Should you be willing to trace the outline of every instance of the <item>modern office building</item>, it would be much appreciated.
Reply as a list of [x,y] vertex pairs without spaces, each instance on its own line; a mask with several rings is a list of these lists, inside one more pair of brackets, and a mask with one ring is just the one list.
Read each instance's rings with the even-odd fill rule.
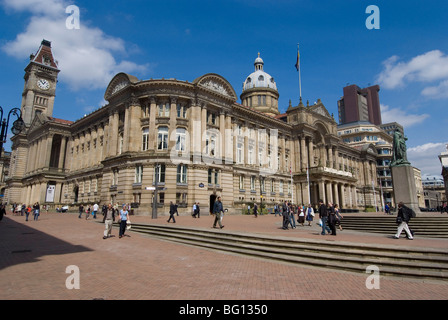
[[379,96],[380,87],[376,85],[365,88],[361,88],[356,85],[351,85],[343,88],[343,97],[338,102],[339,124],[343,124],[361,121],[367,121],[378,126],[382,124]]

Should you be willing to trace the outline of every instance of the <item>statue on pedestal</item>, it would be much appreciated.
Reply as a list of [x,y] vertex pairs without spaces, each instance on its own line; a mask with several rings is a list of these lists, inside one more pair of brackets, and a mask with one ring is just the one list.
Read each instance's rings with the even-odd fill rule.
[[398,130],[397,129],[394,133],[393,140],[393,150],[392,161],[390,164],[391,167],[395,166],[399,166],[410,165],[410,163],[407,159],[406,146],[406,142],[407,138]]

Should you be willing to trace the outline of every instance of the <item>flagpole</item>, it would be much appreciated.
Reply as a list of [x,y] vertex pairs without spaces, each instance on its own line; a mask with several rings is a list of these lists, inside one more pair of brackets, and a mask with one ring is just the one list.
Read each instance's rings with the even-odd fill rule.
[[307,175],[308,191],[308,196],[309,204],[311,204],[310,192],[310,188],[309,173],[309,166],[307,163]]
[[301,74],[300,61],[299,44],[298,42],[298,64],[299,80],[299,86],[300,100],[302,97],[301,80]]

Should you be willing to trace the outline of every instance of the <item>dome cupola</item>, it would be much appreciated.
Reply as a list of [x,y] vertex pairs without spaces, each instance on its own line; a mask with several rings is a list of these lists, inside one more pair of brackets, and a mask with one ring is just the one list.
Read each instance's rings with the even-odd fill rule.
[[248,76],[243,83],[243,91],[241,97],[242,104],[249,107],[254,107],[256,110],[273,115],[279,114],[278,107],[278,98],[279,96],[276,84],[273,77],[264,71],[264,62],[259,53],[254,63],[255,71]]

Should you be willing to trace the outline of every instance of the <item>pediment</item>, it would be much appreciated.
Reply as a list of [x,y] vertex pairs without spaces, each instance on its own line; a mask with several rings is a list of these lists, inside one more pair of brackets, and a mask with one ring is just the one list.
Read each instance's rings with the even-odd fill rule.
[[119,73],[111,80],[106,90],[104,97],[104,99],[108,101],[111,97],[125,88],[134,83],[140,82],[139,81],[136,77],[129,75],[125,73]]
[[49,121],[49,119],[46,115],[42,113],[38,113],[33,119],[29,128],[28,129],[28,133],[30,133],[39,128]]
[[193,83],[205,89],[226,97],[232,99],[233,101],[237,101],[237,96],[233,88],[227,80],[221,76],[217,74],[210,73],[196,79]]
[[325,117],[332,119],[332,118],[328,111],[323,105],[324,104],[319,104],[312,106],[308,109],[311,111]]

